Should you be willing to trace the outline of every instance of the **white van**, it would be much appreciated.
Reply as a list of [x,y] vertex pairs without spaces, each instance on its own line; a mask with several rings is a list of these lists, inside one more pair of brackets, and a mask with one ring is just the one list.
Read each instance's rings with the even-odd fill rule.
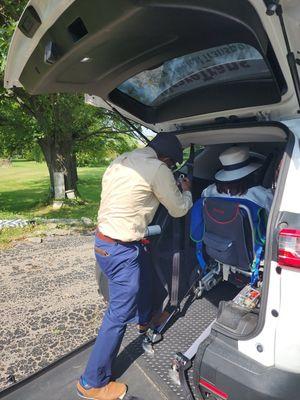
[[[252,152],[262,154],[266,160],[271,153],[277,155],[276,161],[267,166],[261,183],[274,189],[274,199],[268,221],[262,281],[262,296],[259,308],[242,325],[238,320],[233,328],[220,309],[209,338],[196,357],[194,371],[197,398],[231,400],[296,400],[300,399],[300,327],[298,290],[300,292],[300,203],[299,199],[300,169],[300,39],[300,0],[115,0],[110,2],[97,0],[31,0],[24,12],[15,32],[10,48],[5,76],[6,88],[22,86],[31,94],[62,92],[86,92],[100,107],[117,111],[123,116],[156,132],[174,132],[186,149],[192,144],[203,151],[196,152],[193,168],[194,188],[199,193],[210,184],[219,165],[217,155],[224,149],[234,144],[247,144]],[[187,270],[193,268],[187,254],[183,248],[183,257]],[[170,241],[166,240],[164,245],[167,252]],[[188,231],[184,230],[183,243]]]

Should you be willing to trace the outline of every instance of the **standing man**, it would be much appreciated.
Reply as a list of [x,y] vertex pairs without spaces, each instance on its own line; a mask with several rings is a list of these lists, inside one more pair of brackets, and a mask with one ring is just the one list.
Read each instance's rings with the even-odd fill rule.
[[109,305],[101,325],[96,342],[91,354],[85,371],[77,385],[78,393],[80,397],[91,400],[111,400],[122,399],[128,390],[125,384],[111,381],[111,369],[112,363],[116,357],[126,328],[127,323],[135,322],[146,327],[151,318],[151,267],[149,255],[141,242],[145,235],[147,227],[151,222],[160,203],[164,205],[171,216],[176,218],[184,216],[192,206],[192,196],[190,190],[191,185],[188,179],[184,179],[182,183],[182,193],[178,188],[171,169],[175,166],[176,162],[183,163],[183,153],[181,145],[177,137],[170,133],[159,134],[144,148],[123,154],[110,164],[103,177],[101,200],[98,218],[98,224],[95,237],[95,255],[103,273],[108,277],[109,291]]

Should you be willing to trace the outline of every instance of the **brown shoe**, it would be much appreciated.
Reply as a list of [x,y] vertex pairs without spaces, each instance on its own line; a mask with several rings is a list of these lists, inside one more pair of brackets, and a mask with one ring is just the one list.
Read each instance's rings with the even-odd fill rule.
[[125,396],[127,391],[127,387],[125,384],[117,382],[109,382],[107,385],[100,388],[88,388],[83,387],[79,381],[77,384],[77,392],[80,397],[85,399],[92,400],[118,400],[118,399],[122,400]]
[[138,324],[137,326],[138,334],[140,335],[144,335],[150,327],[150,323],[147,323],[143,324]]

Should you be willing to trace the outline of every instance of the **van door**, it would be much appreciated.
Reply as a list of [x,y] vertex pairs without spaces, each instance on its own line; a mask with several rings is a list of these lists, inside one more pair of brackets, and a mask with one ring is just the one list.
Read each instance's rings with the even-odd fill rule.
[[83,0],[63,2],[48,0],[43,1],[31,0],[18,25],[10,48],[5,78],[6,88],[21,84],[32,94],[59,92],[80,92],[101,97],[103,107],[114,107],[127,116],[157,131],[173,130],[182,124],[189,125],[207,122],[218,117],[241,116],[275,119],[296,114],[299,108],[297,97],[299,61],[295,58],[299,27],[300,4],[295,0],[233,0],[226,2],[215,0],[137,0],[117,0],[112,3],[89,0],[89,8]]

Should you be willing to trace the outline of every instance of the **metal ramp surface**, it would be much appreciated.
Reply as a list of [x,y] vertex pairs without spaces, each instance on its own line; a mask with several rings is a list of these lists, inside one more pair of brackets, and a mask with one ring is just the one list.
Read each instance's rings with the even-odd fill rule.
[[[154,346],[155,352],[154,356],[143,353],[141,346],[142,338],[136,336],[136,332],[135,327],[128,328],[123,343],[127,352],[136,359],[138,364],[149,377],[153,380],[169,400],[184,400],[185,396],[181,388],[176,385],[169,376],[172,361],[176,352],[180,351],[185,352],[200,335],[216,316],[220,300],[230,300],[240,291],[229,283],[221,283],[209,292],[201,299],[195,301],[190,305],[187,300],[182,305],[182,311],[173,325],[168,328],[164,335],[163,340]],[[193,388],[191,377],[193,370],[189,370],[189,384]]]
[[[174,384],[169,375],[172,360],[176,352],[180,351],[184,352],[198,337],[216,316],[219,300],[231,300],[238,291],[230,284],[222,283],[208,293],[201,299],[189,304],[187,299],[182,305],[182,312],[164,334],[164,339],[159,343],[155,345],[155,352],[153,356],[143,353],[141,345],[142,337],[137,337],[135,326],[128,327],[114,370],[115,378],[126,382],[130,390],[124,399],[155,400],[184,400],[185,398],[181,388]],[[85,366],[91,347],[87,346],[77,351],[33,377],[1,393],[0,398],[7,400],[72,400],[77,398],[75,386],[78,378]]]

